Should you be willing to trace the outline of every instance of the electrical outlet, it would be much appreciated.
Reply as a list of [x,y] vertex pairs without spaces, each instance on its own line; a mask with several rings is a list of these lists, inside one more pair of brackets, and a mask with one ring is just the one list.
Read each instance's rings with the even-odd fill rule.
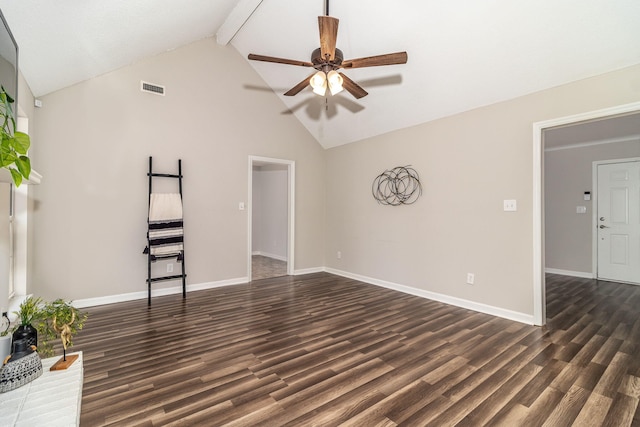
[[173,265],[172,263],[168,263],[167,266],[167,273],[172,273],[173,271]]
[[474,284],[475,276],[473,273],[467,273],[467,278],[466,283],[470,285],[472,285]]
[[503,210],[505,211],[509,211],[514,212],[512,211],[517,211],[517,201],[515,200],[504,200],[503,203]]
[[337,259],[341,259],[342,255],[341,251],[338,251],[336,255]]

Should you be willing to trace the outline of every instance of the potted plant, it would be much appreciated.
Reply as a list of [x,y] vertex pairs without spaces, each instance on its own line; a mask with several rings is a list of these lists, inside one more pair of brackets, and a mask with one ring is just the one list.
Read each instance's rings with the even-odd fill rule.
[[[67,357],[66,352],[67,348],[73,346],[72,337],[81,330],[88,316],[88,314],[73,306],[71,302],[64,301],[63,299],[57,299],[45,305],[42,311],[43,321],[40,328],[41,334],[41,345],[38,351],[43,355],[53,355],[53,350],[52,341],[59,337],[61,339],[63,350],[63,357],[60,362],[67,362]],[[68,364],[72,363],[76,356]],[[51,370],[56,370],[52,366]]]
[[33,345],[37,347],[37,339],[38,333],[37,328],[38,324],[41,320],[41,311],[43,307],[43,303],[42,299],[29,296],[19,305],[19,311],[14,312],[18,317],[18,323],[13,332],[13,340],[14,342],[20,339],[26,339],[29,346]]
[[0,122],[2,122],[0,129],[0,167],[4,168],[10,171],[14,184],[19,187],[24,179],[28,179],[31,172],[31,165],[27,153],[30,146],[30,137],[26,134],[16,130],[16,124],[12,106],[14,100],[7,94],[5,88],[0,86]]

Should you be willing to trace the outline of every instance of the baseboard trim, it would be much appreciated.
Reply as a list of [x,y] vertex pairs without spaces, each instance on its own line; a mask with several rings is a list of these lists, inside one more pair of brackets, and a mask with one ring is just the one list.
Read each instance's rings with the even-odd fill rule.
[[326,268],[324,267],[317,267],[315,268],[311,268],[295,270],[293,274],[296,276],[298,275],[311,274],[315,273],[326,272]]
[[[327,267],[310,268],[295,270],[293,275],[300,275],[325,272],[375,285],[420,297],[483,313],[527,324],[534,325],[533,316],[526,314],[450,296],[373,278]],[[73,305],[78,308],[84,308],[148,298],[146,290],[137,292],[100,297],[73,300]],[[248,277],[237,278],[197,284],[187,285],[187,292],[203,290],[248,283]],[[152,289],[152,297],[179,294],[183,291],[180,285],[167,288]]]
[[[83,299],[78,299],[73,301],[73,306],[80,308],[85,308],[90,307],[137,300],[147,298],[147,291],[139,291],[130,293]],[[248,283],[248,277],[238,278],[197,284],[187,285],[187,292],[203,290]],[[152,289],[152,297],[172,295],[182,293],[182,285],[165,288]]]
[[533,325],[534,321],[533,316],[526,314],[463,299],[446,295],[423,290],[395,283],[372,278],[330,268],[325,268],[325,271],[329,273],[375,285],[424,298],[479,312],[515,321],[526,324]]
[[594,278],[594,275],[590,272],[582,272],[567,270],[551,268],[545,268],[545,273],[556,274],[561,275],[581,278],[592,279]]

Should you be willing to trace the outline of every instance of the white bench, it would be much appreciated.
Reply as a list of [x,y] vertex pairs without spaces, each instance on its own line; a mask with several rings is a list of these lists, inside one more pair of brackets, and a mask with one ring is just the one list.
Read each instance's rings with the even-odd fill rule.
[[42,359],[43,371],[42,375],[33,381],[21,387],[6,393],[0,393],[0,426],[19,426],[23,427],[40,426],[79,426],[83,379],[83,363],[82,352],[77,352],[79,357],[67,370],[50,371],[50,367],[62,357],[60,356]]

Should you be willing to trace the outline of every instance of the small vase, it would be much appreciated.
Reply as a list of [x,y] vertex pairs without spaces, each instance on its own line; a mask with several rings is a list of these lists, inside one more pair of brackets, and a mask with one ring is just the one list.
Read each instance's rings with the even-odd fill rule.
[[13,342],[15,342],[22,339],[26,339],[27,346],[37,346],[37,332],[36,328],[29,324],[30,325],[20,325],[13,333]]
[[0,336],[0,363],[2,363],[5,359],[5,358],[11,354],[11,350],[12,336],[10,335],[3,335],[5,336]]

